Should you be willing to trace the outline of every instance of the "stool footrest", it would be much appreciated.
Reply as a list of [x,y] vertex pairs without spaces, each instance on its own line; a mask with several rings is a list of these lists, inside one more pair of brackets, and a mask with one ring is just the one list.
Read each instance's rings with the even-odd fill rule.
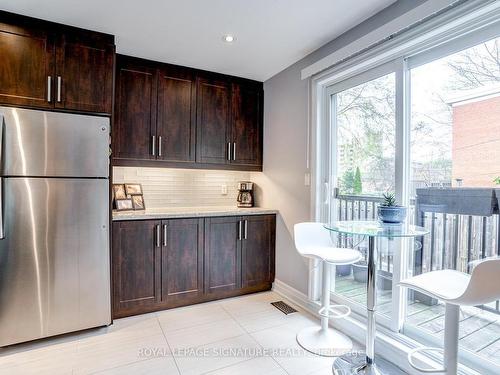
[[422,347],[415,349],[411,350],[408,354],[408,361],[411,366],[415,369],[421,372],[426,373],[444,373],[446,372],[446,368],[442,367],[443,368],[424,368],[420,367],[414,363],[414,356],[417,354],[422,353],[420,354],[425,354],[425,352],[435,352],[444,353],[444,350],[440,348],[428,347]]
[[345,317],[351,314],[351,310],[349,306],[345,305],[332,305],[334,306],[324,307],[320,308],[318,312],[321,317],[323,317],[335,319],[340,319]]

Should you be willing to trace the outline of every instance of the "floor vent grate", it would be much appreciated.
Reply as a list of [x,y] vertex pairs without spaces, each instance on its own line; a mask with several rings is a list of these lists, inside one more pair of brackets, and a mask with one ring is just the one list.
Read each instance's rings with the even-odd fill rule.
[[284,302],[282,301],[278,301],[276,302],[272,302],[271,305],[272,305],[282,312],[287,315],[293,313],[297,312],[297,310],[292,307]]

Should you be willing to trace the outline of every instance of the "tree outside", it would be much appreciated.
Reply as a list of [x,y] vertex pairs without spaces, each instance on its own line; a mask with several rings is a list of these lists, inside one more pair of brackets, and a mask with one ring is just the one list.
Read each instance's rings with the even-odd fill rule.
[[[453,157],[452,152],[453,126],[452,107],[449,103],[449,98],[468,90],[500,84],[500,37],[472,48],[416,68],[411,71],[412,94],[411,133],[411,192],[420,187],[451,186],[457,182],[452,180]],[[394,190],[395,124],[395,74],[387,75],[336,94],[337,109],[336,114],[338,129],[340,191],[347,194],[380,195],[387,190]],[[492,177],[491,184],[495,184]]]

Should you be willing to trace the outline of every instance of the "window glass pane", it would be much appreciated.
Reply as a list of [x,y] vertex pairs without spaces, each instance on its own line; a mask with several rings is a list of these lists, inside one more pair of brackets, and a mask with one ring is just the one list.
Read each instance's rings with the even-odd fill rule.
[[[376,212],[382,193],[395,190],[395,73],[391,73],[338,93],[332,97],[333,126],[336,134],[335,140],[337,149],[336,159],[332,163],[335,167],[340,195],[336,197],[333,207],[333,220],[376,220]],[[356,264],[336,267],[335,292],[355,304],[366,306],[367,293],[366,289],[367,271],[366,259],[368,247],[366,239],[340,236],[336,239],[339,246],[357,248],[364,256],[364,260]],[[378,280],[378,313],[391,315],[393,254],[387,250],[393,243],[383,239],[378,241],[379,257],[378,262],[380,269]]]
[[338,184],[341,194],[378,195],[388,190],[394,190],[395,123],[395,74],[392,73],[341,92],[335,95],[336,105],[335,117],[337,124],[337,171]]
[[[474,47],[416,68],[411,71],[411,171],[410,192],[414,198],[418,189],[426,188],[485,187],[500,187],[500,37]],[[424,207],[419,211],[418,224],[426,226],[431,232],[415,245],[409,269],[413,275],[435,270],[450,269],[471,273],[473,268],[472,261],[498,254],[498,215],[488,216],[476,216],[469,212],[458,215],[446,211],[432,212]],[[500,310],[498,300],[485,306],[477,307],[464,307],[461,314],[460,335],[460,347],[500,365]],[[407,331],[418,330],[442,340],[444,332],[444,304],[419,292],[410,292],[405,326]],[[466,200],[470,207],[477,206],[477,197],[464,198],[455,196],[453,204],[457,205]],[[431,188],[425,194],[440,194]]]

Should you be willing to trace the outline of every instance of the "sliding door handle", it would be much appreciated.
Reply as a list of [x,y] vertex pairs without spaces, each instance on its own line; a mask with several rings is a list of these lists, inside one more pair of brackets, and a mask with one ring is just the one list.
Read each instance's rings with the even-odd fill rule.
[[3,203],[3,179],[4,178],[0,177],[0,240],[5,238],[4,225],[4,214]]
[[57,96],[56,101],[60,103],[61,102],[61,98],[62,82],[62,78],[63,77],[59,76],[57,78]]
[[52,81],[52,77],[49,75],[47,78],[47,102],[49,102],[50,103],[52,99],[51,96],[52,88],[51,90]]
[[159,248],[160,246],[160,225],[156,225],[155,228],[156,226],[156,247]]
[[166,247],[167,245],[167,224],[164,224],[163,227],[163,246]]
[[152,138],[152,156],[155,156],[156,154],[156,136],[153,135]]

